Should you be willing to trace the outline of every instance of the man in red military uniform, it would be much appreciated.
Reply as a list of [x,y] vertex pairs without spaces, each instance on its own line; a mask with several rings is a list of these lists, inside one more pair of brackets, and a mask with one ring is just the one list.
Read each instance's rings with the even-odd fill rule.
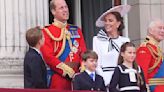
[[164,73],[160,70],[164,68],[162,60],[163,58],[162,51],[160,50],[159,43],[160,42],[164,39],[164,23],[162,21],[158,20],[155,20],[151,22],[148,29],[148,35],[145,40],[140,46],[137,51],[137,55],[136,60],[138,63],[142,68],[143,69],[147,85],[148,84],[150,88],[150,90],[148,91],[155,92],[163,92],[164,86]]
[[53,23],[47,27],[44,28],[43,31],[45,39],[45,42],[41,49],[41,50],[43,57],[47,64],[50,68],[52,76],[51,77],[50,88],[52,88],[62,90],[71,90],[71,80],[73,76],[76,72],[79,72],[79,68],[82,60],[81,59],[81,55],[86,49],[86,47],[81,30],[76,26],[71,25],[67,23],[67,21],[69,17],[69,12],[68,7],[65,1],[66,0],[52,0],[50,3],[50,8],[52,13],[54,17],[54,23]]

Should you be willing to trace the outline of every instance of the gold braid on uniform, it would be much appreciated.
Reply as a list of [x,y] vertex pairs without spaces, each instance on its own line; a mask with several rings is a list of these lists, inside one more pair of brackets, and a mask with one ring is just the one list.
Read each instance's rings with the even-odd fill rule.
[[[56,45],[59,41],[64,40],[62,42],[62,46],[60,51],[59,52],[56,56],[57,59],[63,52],[65,48],[66,40],[67,39],[71,50],[72,52],[73,48],[71,38],[71,33],[65,28],[67,27],[61,24],[62,23],[54,22],[53,25],[58,27],[61,28],[61,35],[57,38],[55,38],[49,30],[48,28],[44,28],[44,29],[48,35],[49,35],[52,40],[54,40],[54,48],[58,48],[59,47],[56,47]],[[58,49],[54,49],[54,53],[56,50]]]
[[149,85],[164,85],[164,78],[150,78],[149,81]]
[[65,48],[66,40],[66,35],[64,35],[63,38],[62,46],[60,51],[59,52],[56,56],[57,59],[63,52]]
[[48,28],[44,28],[44,29],[46,32],[51,38],[52,39],[55,41],[61,41],[63,38],[64,34],[64,30],[61,30],[61,36],[60,34],[59,38],[55,38],[51,33]]
[[147,45],[148,49],[149,49],[151,54],[153,57],[154,59],[155,57],[155,63],[152,67],[151,66],[148,70],[149,73],[153,71],[158,65],[160,62],[162,58],[162,54],[159,48],[158,47],[156,52],[150,45]]
[[157,47],[157,51],[153,49],[151,45],[147,44],[148,43],[155,45],[157,45],[157,43],[153,38],[149,37],[147,37],[145,41],[146,45],[146,46],[149,50],[151,54],[155,60],[155,64],[151,67],[148,69],[148,71],[149,73],[153,71],[158,65],[160,62],[162,58],[162,53],[159,47]]

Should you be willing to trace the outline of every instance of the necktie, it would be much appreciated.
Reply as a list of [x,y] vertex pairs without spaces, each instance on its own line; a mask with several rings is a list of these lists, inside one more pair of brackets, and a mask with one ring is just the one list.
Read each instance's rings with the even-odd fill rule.
[[92,73],[91,72],[90,76],[93,81],[94,81],[94,74]]

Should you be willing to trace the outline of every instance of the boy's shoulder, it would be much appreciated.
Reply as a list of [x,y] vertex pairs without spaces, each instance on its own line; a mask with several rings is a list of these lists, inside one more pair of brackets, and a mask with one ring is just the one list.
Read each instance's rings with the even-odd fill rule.
[[75,73],[73,78],[75,78],[84,77],[86,74],[86,72],[84,71],[82,72]]
[[83,79],[83,77],[82,72],[78,72],[80,73],[75,73],[73,77],[73,80],[71,81],[77,81]]
[[28,48],[30,49],[26,52],[25,56],[31,58],[36,58],[37,57],[38,58],[39,57],[38,52],[34,49],[32,48]]
[[80,76],[82,72],[77,72],[79,73],[75,73],[73,77],[74,78]]

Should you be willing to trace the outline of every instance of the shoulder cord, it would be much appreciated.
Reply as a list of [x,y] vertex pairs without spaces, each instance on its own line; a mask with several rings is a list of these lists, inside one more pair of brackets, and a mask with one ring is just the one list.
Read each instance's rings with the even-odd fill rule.
[[[151,67],[148,69],[148,73],[152,72],[158,65],[160,62],[162,58],[162,54],[160,48],[159,49],[158,47],[156,52],[150,45],[146,45],[148,48],[150,52],[153,57],[154,58],[155,58],[155,64]],[[156,55],[157,56],[155,56],[155,55]]]
[[[59,38],[55,38],[49,30],[48,28],[44,28],[44,29],[48,35],[49,35],[52,40],[54,40],[54,48],[59,48],[58,47],[58,44],[57,47],[56,46],[56,42],[58,42],[62,40],[63,40],[61,49],[57,55],[56,54],[57,59],[63,52],[65,48],[66,40],[67,39],[70,47],[72,52],[72,50],[73,50],[71,38],[70,39],[71,35],[70,33],[65,27],[61,29],[61,34]],[[58,49],[54,49],[54,52],[58,51],[56,50]]]

